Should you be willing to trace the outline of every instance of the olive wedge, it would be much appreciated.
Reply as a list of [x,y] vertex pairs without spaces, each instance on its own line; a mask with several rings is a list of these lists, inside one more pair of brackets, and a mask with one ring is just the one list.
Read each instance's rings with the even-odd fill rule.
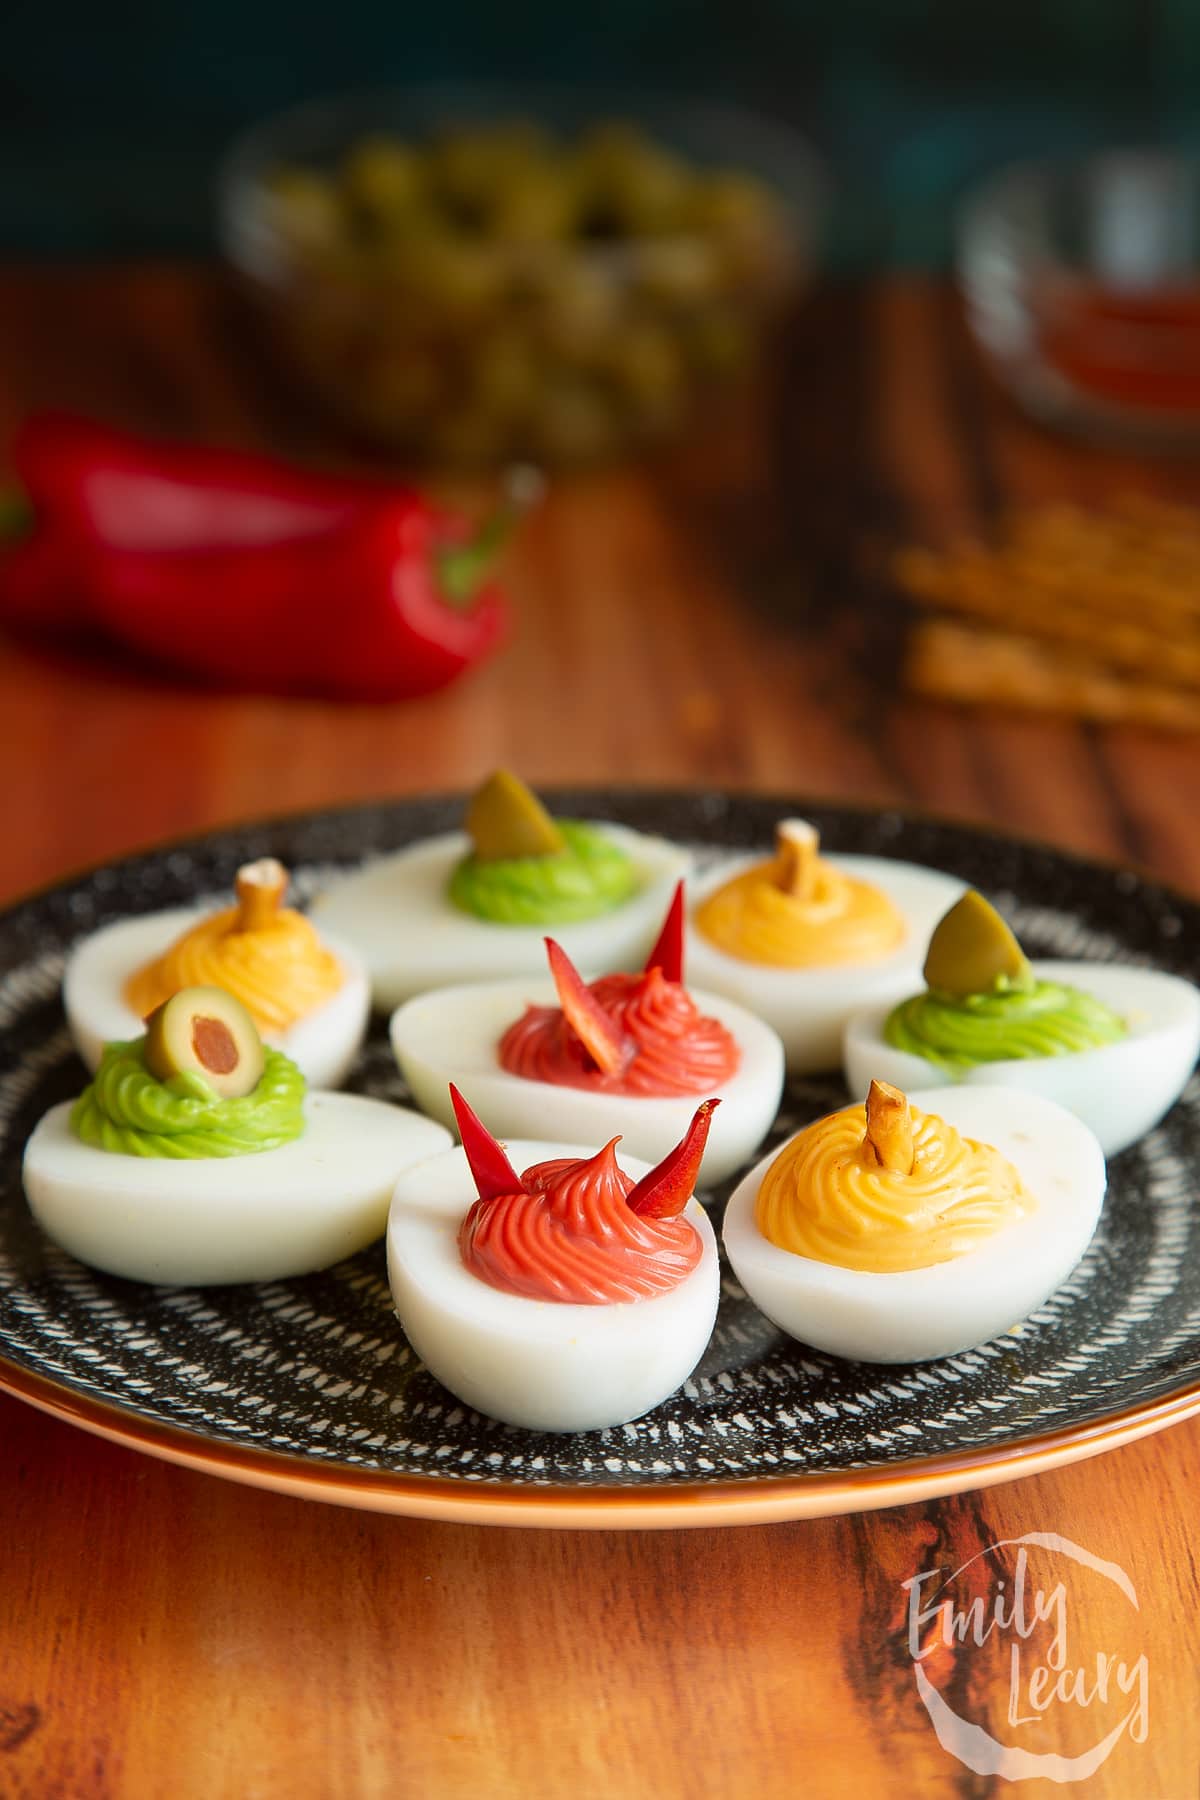
[[564,837],[545,807],[524,783],[509,770],[499,769],[477,790],[467,810],[465,825],[476,855],[482,862],[521,857],[559,854],[566,846]]
[[1014,934],[993,906],[977,891],[969,888],[941,919],[931,937],[923,971],[929,989],[960,997],[989,993],[999,985],[1027,987],[1032,978],[1029,964]]
[[221,1099],[239,1099],[251,1093],[261,1078],[264,1066],[264,1052],[258,1030],[244,1005],[223,989],[211,986],[192,986],[179,991],[147,1017],[144,1055],[147,1068],[160,1082],[185,1073],[200,1074]]

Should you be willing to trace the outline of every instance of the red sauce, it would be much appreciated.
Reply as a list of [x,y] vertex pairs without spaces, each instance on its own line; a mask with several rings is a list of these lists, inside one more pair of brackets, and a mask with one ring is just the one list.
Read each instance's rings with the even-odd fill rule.
[[508,1073],[543,1082],[642,1097],[664,1097],[712,1093],[737,1072],[741,1058],[736,1040],[718,1020],[702,1015],[683,985],[667,980],[657,966],[642,974],[612,974],[589,984],[591,994],[636,1052],[622,1069],[610,1075],[599,1068],[561,1008],[532,1005],[504,1034],[497,1049],[501,1065]]
[[521,1178],[526,1191],[477,1200],[464,1219],[457,1238],[464,1267],[491,1286],[532,1299],[579,1304],[606,1304],[651,1298],[674,1289],[699,1265],[703,1243],[686,1215],[652,1219],[633,1214],[624,1202],[636,1183],[616,1165],[616,1138],[589,1160],[556,1160],[533,1166]]
[[1076,386],[1105,401],[1167,415],[1200,412],[1200,287],[1164,287],[1125,293],[1097,286],[1069,290],[1046,305],[1040,331],[1041,347],[1046,358]]

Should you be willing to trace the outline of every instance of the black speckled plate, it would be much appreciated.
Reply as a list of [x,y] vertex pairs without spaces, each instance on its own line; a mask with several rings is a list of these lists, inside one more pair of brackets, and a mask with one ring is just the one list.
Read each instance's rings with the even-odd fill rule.
[[[670,1402],[637,1423],[602,1433],[539,1437],[466,1411],[423,1370],[406,1346],[390,1308],[382,1244],[323,1274],[285,1283],[201,1290],[149,1288],[92,1272],[46,1241],[28,1214],[19,1182],[21,1148],[39,1115],[82,1085],[57,996],[64,952],[74,939],[119,916],[222,894],[242,860],[271,853],[285,859],[308,894],[338,868],[456,824],[460,799],[374,805],[226,831],[90,872],[0,915],[0,1386],[89,1430],[214,1474],[315,1498],[400,1513],[510,1524],[616,1527],[761,1521],[886,1505],[1011,1478],[1113,1446],[1200,1410],[1200,1239],[1193,1207],[1200,1161],[1200,1082],[1145,1141],[1113,1162],[1101,1229],[1076,1273],[1015,1335],[940,1363],[898,1368],[841,1362],[780,1335],[727,1278],[714,1338],[696,1374]],[[831,849],[888,855],[945,869],[978,884],[1006,907],[1033,954],[1138,962],[1200,979],[1200,907],[1126,872],[953,825],[763,797],[592,790],[554,795],[557,812],[607,818],[717,848],[766,846],[782,813],[811,816]],[[778,1136],[846,1099],[839,1080],[794,1082],[777,1125]],[[352,1086],[398,1100],[404,1093],[378,1020]]]

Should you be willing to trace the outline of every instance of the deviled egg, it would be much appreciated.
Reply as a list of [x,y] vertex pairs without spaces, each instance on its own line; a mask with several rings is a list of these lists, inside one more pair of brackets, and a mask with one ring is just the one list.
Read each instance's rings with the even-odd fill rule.
[[313,916],[357,950],[367,969],[376,1006],[389,1011],[418,992],[465,982],[541,971],[544,933],[551,928],[577,964],[590,972],[635,965],[648,951],[675,882],[690,869],[691,855],[684,847],[615,824],[555,820],[517,777],[501,769],[482,785],[468,806],[464,831],[444,834],[383,857],[339,881],[313,903]]
[[95,1079],[77,1102],[57,1105],[38,1123],[25,1149],[22,1180],[33,1216],[52,1239],[79,1259],[115,1275],[153,1283],[195,1285],[280,1279],[329,1266],[382,1234],[392,1191],[400,1173],[453,1141],[441,1125],[383,1102],[339,1093],[308,1093],[302,1072],[280,1050],[263,1047],[250,1014],[235,997],[218,989],[198,987],[180,991],[152,1015],[144,1038],[106,1047]]
[[695,1368],[710,1338],[719,1298],[718,1252],[712,1226],[691,1192],[712,1105],[699,1107],[683,1142],[656,1169],[615,1155],[616,1139],[598,1151],[550,1141],[514,1141],[502,1150],[459,1097],[457,1108],[465,1147],[437,1156],[398,1181],[388,1223],[388,1269],[393,1298],[406,1336],[431,1373],[463,1402],[502,1421],[538,1431],[601,1430],[639,1417],[669,1397]]
[[349,1072],[365,1035],[371,999],[364,969],[351,949],[324,940],[305,916],[284,905],[289,874],[276,859],[266,858],[243,866],[236,875],[236,906],[209,915],[192,908],[173,908],[114,923],[85,938],[71,952],[64,971],[63,1002],[73,1040],[89,1071],[97,1069],[105,1043],[135,1037],[148,1015],[179,989],[199,984],[218,985],[242,999],[268,1043],[286,1053],[314,1087],[337,1087]]
[[851,1106],[809,1126],[756,1166],[736,1188],[727,1208],[722,1238],[731,1265],[749,1297],[780,1329],[815,1347],[843,1357],[886,1363],[920,1361],[957,1353],[1009,1331],[1047,1298],[1079,1262],[1096,1229],[1107,1181],[1103,1154],[1094,1135],[1073,1114],[1037,1094],[998,1088],[940,1088],[908,1096],[873,1080],[865,1105]]
[[547,1131],[574,1143],[599,1142],[619,1131],[632,1154],[656,1161],[684,1132],[700,1094],[717,1095],[723,1103],[709,1133],[700,1179],[707,1187],[722,1181],[748,1160],[769,1130],[780,1102],[784,1073],[782,1044],[770,1026],[730,1000],[689,990],[683,984],[683,883],[679,883],[658,941],[642,974],[611,974],[586,985],[557,942],[546,939],[552,976],[541,984],[526,979],[456,986],[414,998],[396,1011],[391,1022],[391,1042],[401,1070],[421,1110],[453,1126],[450,1083],[469,1089],[477,1114],[492,1133],[525,1138]]
[[784,1043],[788,1070],[802,1074],[838,1066],[846,1017],[858,1006],[895,999],[911,989],[933,925],[964,885],[956,877],[908,863],[870,856],[823,856],[815,828],[802,819],[780,821],[773,860],[751,855],[725,860],[694,881],[687,962],[699,987],[735,1000],[769,1023]]
[[1161,972],[1117,965],[1049,960],[1028,961],[1007,924],[973,889],[962,896],[934,931],[924,967],[925,992],[907,994],[898,1004],[874,1005],[853,1014],[844,1033],[844,1068],[851,1091],[861,1091],[872,1074],[902,1087],[948,1082],[1026,1089],[1061,1103],[1091,1127],[1107,1156],[1118,1153],[1154,1126],[1181,1094],[1200,1052],[1200,992],[1190,982]]

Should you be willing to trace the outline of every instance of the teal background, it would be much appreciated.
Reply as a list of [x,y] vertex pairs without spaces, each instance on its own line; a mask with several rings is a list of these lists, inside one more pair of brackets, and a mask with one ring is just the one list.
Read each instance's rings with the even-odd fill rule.
[[99,256],[204,252],[212,248],[212,181],[221,150],[238,129],[275,109],[324,93],[383,84],[468,78],[590,81],[683,92],[750,105],[801,127],[827,159],[837,184],[831,254],[842,266],[937,265],[948,258],[953,202],[974,178],[1014,157],[1113,141],[1193,140],[1200,97],[1200,4],[1192,0],[857,0],[714,0],[604,0],[386,5],[379,1],[211,0],[203,6],[160,0],[9,2],[0,75],[0,254]]

